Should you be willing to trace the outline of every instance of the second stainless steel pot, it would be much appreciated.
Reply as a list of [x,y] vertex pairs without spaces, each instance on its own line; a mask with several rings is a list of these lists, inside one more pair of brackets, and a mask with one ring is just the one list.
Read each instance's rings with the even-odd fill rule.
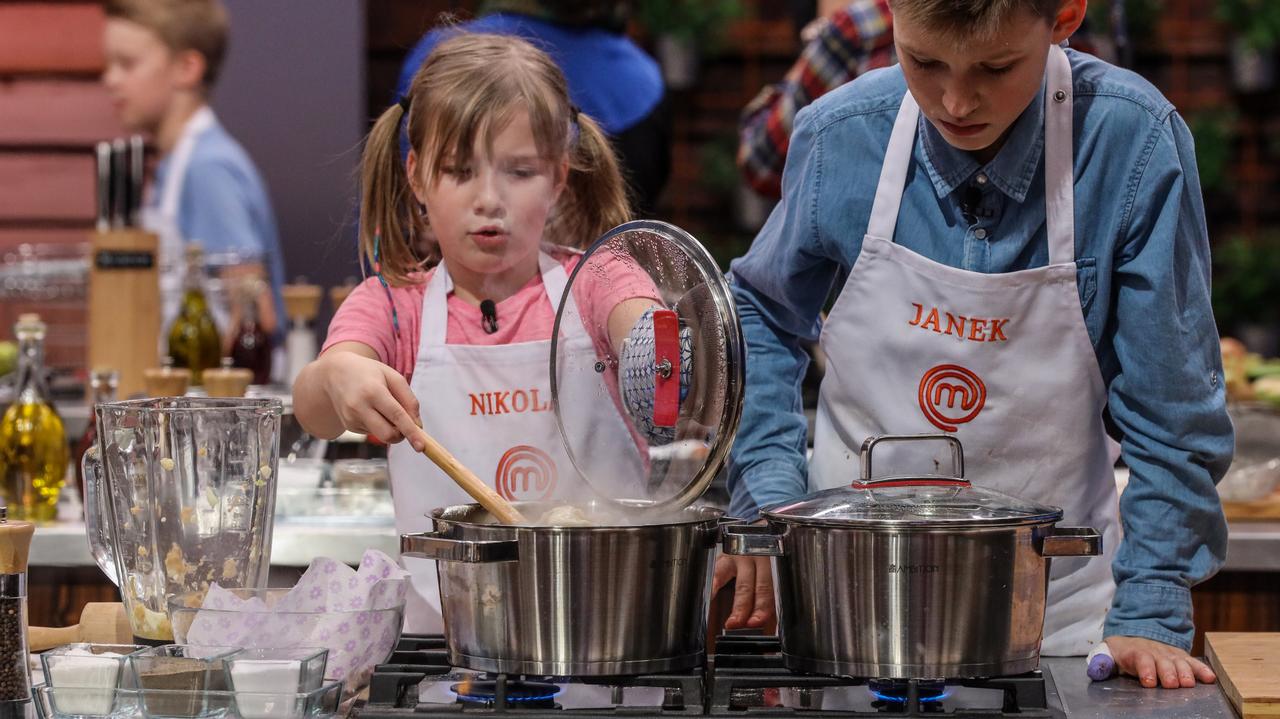
[[[604,676],[674,671],[698,666],[704,658],[713,551],[720,538],[721,511],[696,507],[664,514],[662,523],[627,526],[564,527],[544,526],[510,526],[495,524],[480,505],[470,504],[433,510],[433,533],[402,535],[402,554],[437,560],[447,647],[451,664],[475,670],[544,676]],[[538,517],[553,505],[524,502],[515,504],[526,517]]]
[[[1043,627],[1050,557],[1098,555],[1102,538],[1094,529],[1054,527],[1063,511],[972,486],[963,477],[963,459],[958,441],[947,435],[872,438],[863,446],[863,478],[851,487],[830,490],[762,511],[769,525],[726,526],[724,544],[726,553],[775,557],[780,629],[785,665],[794,670],[835,675],[893,678],[975,677],[1018,674],[1037,668]],[[945,439],[953,444],[956,476],[871,479],[871,451],[879,440]]]

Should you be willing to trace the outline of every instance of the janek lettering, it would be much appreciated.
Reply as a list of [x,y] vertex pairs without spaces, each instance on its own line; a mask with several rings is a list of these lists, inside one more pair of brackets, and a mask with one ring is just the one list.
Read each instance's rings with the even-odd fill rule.
[[1005,328],[1012,318],[976,318],[957,315],[935,307],[926,308],[921,304],[912,302],[913,318],[908,322],[909,326],[917,327],[939,334],[952,336],[962,341],[987,342],[1008,342]]

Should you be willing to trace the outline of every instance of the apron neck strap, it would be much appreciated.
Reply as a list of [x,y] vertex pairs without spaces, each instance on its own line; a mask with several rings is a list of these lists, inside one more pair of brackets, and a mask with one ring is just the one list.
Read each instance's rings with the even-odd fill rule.
[[212,110],[208,105],[204,105],[194,112],[188,119],[170,156],[168,167],[166,171],[164,187],[160,198],[162,214],[169,217],[176,217],[186,173],[197,137],[214,124],[216,119]]
[[[1045,99],[1045,128],[1046,217],[1050,265],[1074,261],[1073,155],[1072,78],[1069,60],[1060,46],[1052,45],[1049,50]],[[909,91],[903,97],[886,151],[868,225],[867,234],[889,241],[893,240],[903,192],[913,152],[920,114],[918,105]]]
[[[445,345],[447,327],[447,299],[454,286],[443,259],[436,267],[424,293],[419,354],[425,348]],[[539,266],[545,293],[553,308],[558,306],[568,281],[568,276],[562,264],[545,251],[539,251]],[[567,321],[570,316],[577,317],[576,304],[571,295],[566,306],[564,325],[569,328],[582,328],[580,321],[571,324]]]

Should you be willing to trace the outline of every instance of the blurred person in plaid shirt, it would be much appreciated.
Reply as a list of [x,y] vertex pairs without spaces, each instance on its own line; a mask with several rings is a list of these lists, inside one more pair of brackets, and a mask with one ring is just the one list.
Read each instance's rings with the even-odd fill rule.
[[[818,0],[816,17],[803,28],[800,34],[804,47],[799,57],[781,82],[767,86],[748,104],[742,113],[737,161],[747,183],[758,193],[770,199],[780,198],[780,183],[796,112],[819,97],[868,71],[896,63],[892,29],[892,16],[888,0]],[[1087,21],[1069,42],[1073,48],[1097,55],[1089,38]]]

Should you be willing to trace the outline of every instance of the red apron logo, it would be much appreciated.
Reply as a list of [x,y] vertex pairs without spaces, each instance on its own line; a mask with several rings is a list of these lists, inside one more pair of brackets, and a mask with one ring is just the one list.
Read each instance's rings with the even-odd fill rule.
[[978,416],[985,404],[986,390],[984,383],[975,373],[959,365],[945,364],[934,367],[926,372],[919,385],[919,404],[925,416],[932,424],[946,432],[957,432],[957,425],[969,422]]
[[522,500],[529,501],[536,501],[549,499],[557,483],[557,470],[553,459],[540,449],[526,445],[519,445],[508,450],[499,461],[495,477],[495,489],[501,496],[510,501]]

